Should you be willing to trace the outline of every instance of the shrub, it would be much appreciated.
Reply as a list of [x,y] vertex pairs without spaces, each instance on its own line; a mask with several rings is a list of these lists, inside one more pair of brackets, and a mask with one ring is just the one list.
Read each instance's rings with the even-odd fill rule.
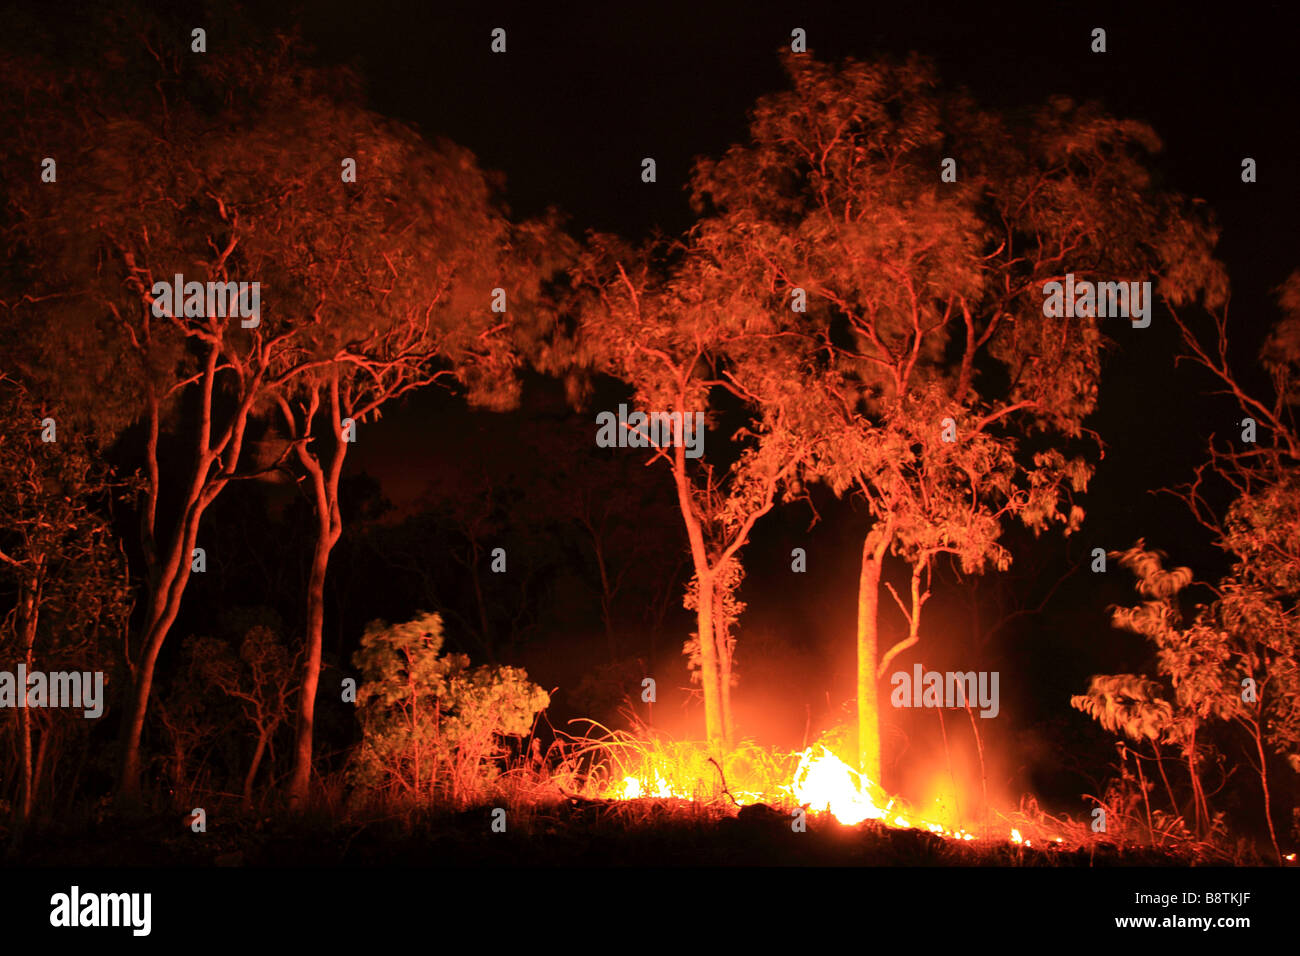
[[537,714],[549,704],[549,694],[528,679],[524,669],[502,666],[471,667],[467,655],[443,654],[442,617],[425,613],[404,624],[370,623],[352,660],[362,674],[356,702],[364,736],[353,761],[352,782],[365,790],[414,800],[448,793],[458,804],[482,793],[499,772],[503,738],[528,734]]

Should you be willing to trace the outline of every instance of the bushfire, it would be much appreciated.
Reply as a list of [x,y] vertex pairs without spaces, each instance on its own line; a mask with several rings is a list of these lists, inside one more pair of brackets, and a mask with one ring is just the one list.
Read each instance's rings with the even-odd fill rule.
[[[809,747],[799,754],[793,775],[789,783],[778,787],[776,792],[761,793],[729,790],[728,795],[739,805],[762,803],[787,808],[801,807],[814,814],[828,814],[841,824],[851,827],[870,820],[891,828],[924,830],[949,839],[967,841],[975,840],[977,835],[960,826],[949,826],[918,814],[887,793],[877,784],[855,770],[823,745]],[[650,754],[639,770],[612,782],[601,796],[612,800],[663,799],[697,800],[699,793],[671,782],[687,778],[678,768],[663,765],[670,759],[662,754]],[[1032,848],[1032,842],[1024,839],[1018,829],[1012,827],[1006,839],[1014,844]],[[1053,837],[1052,842],[1061,843],[1063,838]]]

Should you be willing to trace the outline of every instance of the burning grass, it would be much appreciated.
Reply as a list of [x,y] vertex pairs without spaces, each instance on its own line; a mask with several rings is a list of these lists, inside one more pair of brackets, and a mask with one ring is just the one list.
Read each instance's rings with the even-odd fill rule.
[[585,763],[587,769],[574,793],[592,799],[631,800],[652,798],[684,800],[706,805],[728,803],[736,807],[781,799],[788,791],[796,763],[795,755],[783,754],[749,740],[742,742],[719,760],[703,742],[681,741],[640,728],[638,732],[613,731],[591,720],[587,735],[570,738],[573,759]]
[[832,748],[829,736],[801,752],[782,752],[747,739],[719,760],[703,742],[674,740],[641,727],[638,732],[613,731],[589,721],[588,735],[572,738],[572,758],[587,767],[573,794],[590,799],[617,801],[665,800],[737,808],[762,805],[788,816],[793,824],[798,809],[807,814],[828,816],[848,827],[872,820],[892,829],[915,829],[955,840],[971,841],[977,836],[959,825],[927,818],[849,766]]
[[593,721],[585,721],[586,734],[556,739],[564,755],[554,779],[563,795],[610,807],[616,817],[627,820],[702,819],[761,819],[791,832],[800,809],[809,828],[870,826],[893,831],[911,831],[937,839],[955,853],[963,843],[978,856],[992,853],[1001,864],[1017,864],[1032,856],[1039,864],[1088,862],[1155,850],[1186,863],[1231,862],[1233,856],[1215,843],[1173,839],[1167,831],[1156,840],[1123,812],[1113,816],[1110,832],[1094,832],[1089,822],[1048,814],[1028,795],[1012,810],[986,808],[980,821],[955,819],[937,807],[932,811],[919,810],[858,773],[839,753],[841,737],[831,731],[802,752],[783,752],[746,739],[719,760],[703,742],[676,740],[642,726],[633,731],[611,730]]

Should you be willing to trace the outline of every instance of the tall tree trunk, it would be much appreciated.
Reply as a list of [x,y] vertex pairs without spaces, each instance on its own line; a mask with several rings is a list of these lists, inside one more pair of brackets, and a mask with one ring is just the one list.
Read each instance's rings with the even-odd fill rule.
[[723,706],[720,692],[718,659],[714,623],[714,572],[709,560],[702,527],[691,496],[686,471],[684,447],[680,444],[675,447],[672,471],[677,492],[679,507],[686,527],[692,560],[698,585],[697,622],[702,684],[705,709],[705,725],[706,739],[712,749],[722,752],[726,747],[722,710]]
[[145,628],[145,653],[135,671],[124,738],[118,792],[119,805],[130,808],[138,806],[140,799],[140,746],[156,662],[162,646],[179,612],[180,600],[191,571],[191,558],[201,511],[198,507],[177,536],[177,546],[173,547],[160,588],[153,593]]
[[864,543],[858,590],[857,637],[858,763],[860,772],[874,783],[881,784],[881,751],[879,725],[879,703],[877,669],[879,592],[882,564],[889,544],[891,529],[888,525],[883,528],[873,528]]
[[[322,658],[325,581],[331,552],[342,531],[339,504],[339,481],[347,449],[342,430],[338,373],[336,368],[329,379],[330,401],[329,413],[336,444],[326,472],[318,457],[308,451],[305,443],[298,446],[299,457],[312,479],[317,517],[317,532],[307,596],[306,660],[300,696],[293,771],[289,791],[289,808],[296,810],[304,807],[308,792],[312,767],[314,711]],[[315,399],[303,425],[309,430],[317,403]]]
[[616,658],[616,645],[613,618],[613,594],[606,563],[604,549],[599,535],[590,520],[583,520],[591,536],[601,584],[601,609],[607,645],[607,651],[611,664]]
[[[128,716],[124,726],[117,796],[119,806],[135,808],[140,801],[140,745],[158,654],[176,618],[191,571],[193,552],[202,516],[233,475],[239,462],[248,418],[261,387],[263,371],[258,371],[244,387],[231,419],[213,441],[213,403],[221,345],[215,343],[209,348],[202,380],[193,469],[176,528],[163,556],[158,555],[156,535],[157,506],[161,495],[161,473],[157,460],[160,410],[156,396],[149,391],[150,430],[147,441],[148,481],[142,527],[142,542],[148,569],[149,605],[142,633],[143,656],[138,665],[128,660],[133,675]],[[222,470],[211,475],[214,463]]]

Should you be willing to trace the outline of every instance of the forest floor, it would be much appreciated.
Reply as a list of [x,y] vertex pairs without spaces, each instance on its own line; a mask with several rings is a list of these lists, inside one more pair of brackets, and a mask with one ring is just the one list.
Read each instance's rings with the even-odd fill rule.
[[9,846],[2,864],[25,866],[481,866],[995,866],[1004,867],[1189,866],[1195,862],[1186,854],[1140,846],[1123,847],[1099,840],[1083,847],[1049,843],[1031,847],[1004,841],[956,840],[913,829],[893,829],[872,821],[849,827],[817,814],[808,817],[805,832],[794,832],[789,816],[761,805],[729,813],[674,800],[604,801],[569,800],[547,806],[507,811],[504,832],[493,831],[493,808],[426,814],[417,819],[375,819],[343,823],[220,811],[209,816],[205,831],[196,833],[185,819],[174,815],[129,819],[108,818],[93,828],[55,828],[30,832],[20,847]]

